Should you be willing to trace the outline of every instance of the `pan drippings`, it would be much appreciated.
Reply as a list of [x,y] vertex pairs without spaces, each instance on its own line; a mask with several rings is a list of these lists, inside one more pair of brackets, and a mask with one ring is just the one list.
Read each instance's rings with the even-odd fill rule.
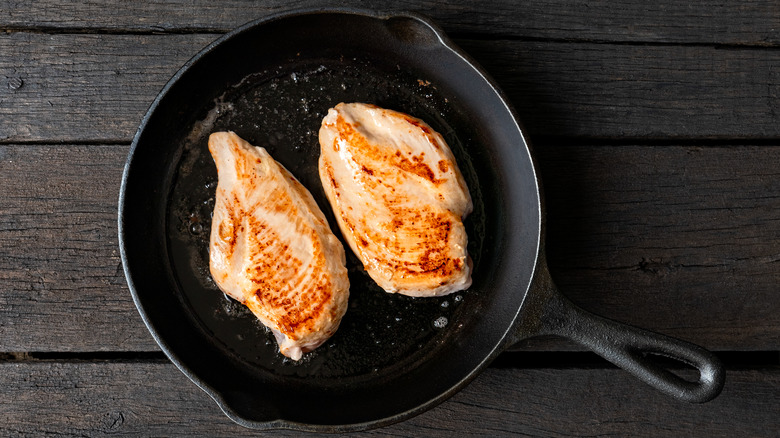
[[415,298],[385,293],[368,276],[355,256],[348,251],[347,260],[350,284],[349,308],[336,334],[317,350],[307,354],[297,363],[278,354],[272,334],[243,306],[220,293],[210,276],[208,266],[208,242],[217,176],[206,146],[207,135],[216,130],[232,130],[250,142],[264,147],[309,189],[340,239],[339,234],[319,180],[317,165],[319,153],[317,130],[328,109],[340,101],[368,102],[412,114],[426,121],[443,135],[452,148],[470,189],[475,209],[465,224],[469,238],[469,251],[474,260],[475,285],[480,282],[479,261],[484,239],[484,212],[479,184],[467,150],[471,135],[467,122],[451,109],[450,103],[438,93],[434,82],[392,66],[378,66],[351,57],[296,63],[293,59],[285,68],[253,74],[231,88],[208,108],[203,108],[189,132],[181,140],[182,153],[169,197],[167,222],[169,251],[181,294],[180,298],[199,327],[209,334],[229,354],[246,363],[286,376],[337,378],[362,376],[407,367],[436,350],[438,345],[457,336],[457,332],[479,308],[479,299],[469,290],[441,298]]

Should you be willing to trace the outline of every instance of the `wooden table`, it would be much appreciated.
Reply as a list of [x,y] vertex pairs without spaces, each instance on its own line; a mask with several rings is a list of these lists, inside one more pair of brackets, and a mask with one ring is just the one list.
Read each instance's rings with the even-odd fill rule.
[[[780,27],[780,4],[775,0],[736,2],[652,2],[628,0],[484,2],[423,0],[392,2],[392,7],[420,12],[432,17],[495,77],[519,112],[537,154],[548,210],[548,253],[553,277],[574,302],[596,313],[697,343],[718,353],[727,365],[727,383],[720,398],[704,405],[687,405],[659,393],[591,354],[560,340],[533,340],[504,355],[464,390],[431,411],[400,424],[365,433],[382,436],[780,436]],[[116,232],[117,199],[123,165],[138,122],[162,86],[187,59],[223,33],[251,19],[291,7],[320,6],[323,2],[170,0],[73,2],[64,0],[0,1],[0,148],[0,436],[99,436],[115,434],[138,436],[239,436],[262,435],[234,424],[160,352],[135,309],[122,272]],[[386,1],[348,2],[383,9]],[[290,431],[275,431],[267,436],[299,436]]]

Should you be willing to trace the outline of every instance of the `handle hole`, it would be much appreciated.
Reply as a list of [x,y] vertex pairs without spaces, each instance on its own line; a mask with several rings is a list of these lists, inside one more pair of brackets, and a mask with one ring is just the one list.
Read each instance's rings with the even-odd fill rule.
[[691,364],[680,359],[662,353],[654,352],[643,352],[643,357],[650,362],[659,367],[664,369],[678,377],[688,382],[695,383],[699,381],[701,377],[700,370]]

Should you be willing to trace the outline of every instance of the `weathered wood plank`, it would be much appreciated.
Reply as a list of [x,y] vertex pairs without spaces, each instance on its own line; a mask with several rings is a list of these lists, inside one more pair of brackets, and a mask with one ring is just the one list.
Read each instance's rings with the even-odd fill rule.
[[[537,144],[540,168],[547,195],[548,219],[548,250],[552,271],[560,287],[574,300],[590,310],[616,319],[686,339],[716,350],[777,350],[780,345],[780,303],[776,298],[780,275],[780,218],[776,215],[780,190],[780,148],[775,146],[689,147],[574,146]],[[150,351],[158,349],[140,321],[125,284],[117,251],[116,203],[127,146],[31,145],[0,146],[0,322],[0,351]],[[560,342],[529,345],[542,350],[569,348]]]
[[572,44],[460,41],[463,48],[477,59],[496,79],[517,109],[524,125],[531,134],[590,137],[699,138],[737,137],[746,138],[776,137],[780,131],[780,116],[778,94],[780,90],[780,55],[771,51],[749,50],[727,50],[708,47],[655,47],[649,46]]
[[0,93],[0,141],[59,141],[78,140],[129,141],[154,97],[173,74],[194,54],[217,37],[217,35],[126,36],[108,35],[54,35],[18,33],[0,36],[0,70],[4,75]]
[[[419,437],[422,429],[426,436],[523,436],[722,437],[742,436],[773,437],[780,428],[777,406],[780,401],[780,367],[753,370],[729,370],[727,385],[720,397],[704,405],[683,404],[648,388],[618,369],[488,369],[466,388],[444,403],[406,422],[351,436],[378,436]],[[23,362],[0,364],[0,384],[4,395],[0,400],[0,430],[3,436],[103,436],[119,434],[135,436],[300,436],[299,432],[279,431],[260,433],[233,424],[212,401],[171,364],[155,363],[92,363]]]
[[[509,36],[525,38],[543,38],[577,40],[773,45],[780,43],[780,37],[776,31],[780,13],[777,2],[766,0],[739,3],[708,0],[691,3],[668,0],[650,3],[632,0],[598,0],[585,3],[574,1],[450,1],[434,0],[416,1],[402,0],[394,2],[351,0],[339,3],[344,6],[383,10],[411,10],[429,15],[449,32]],[[5,12],[0,18],[0,28],[47,28],[63,31],[75,29],[94,29],[116,31],[227,31],[252,19],[293,8],[326,6],[333,3],[324,1],[279,1],[247,2],[239,0],[212,2],[204,0],[182,0],[131,2],[108,0],[97,2],[73,2],[61,0],[37,1],[34,7],[25,2],[4,0],[0,9]]]
[[[777,286],[780,282],[780,167],[780,152],[771,147],[702,148],[698,147],[541,147],[538,155],[548,208],[547,248],[552,273],[560,288],[576,302],[599,313],[625,321],[626,314],[618,308],[631,307],[631,323],[687,339],[730,338],[729,349],[750,349],[751,338],[764,338],[759,349],[776,350],[780,345],[780,302],[777,298]],[[747,315],[752,322],[746,325],[737,322]],[[693,318],[697,320],[695,327],[688,324]]]
[[124,279],[117,241],[117,199],[127,147],[79,146],[55,147],[25,147],[1,146],[0,154],[0,303],[0,351],[156,350],[156,345],[146,330],[134,306]]
[[[734,49],[725,50],[706,46],[659,46],[478,40],[459,40],[463,47],[487,68],[509,95],[529,133],[539,135],[633,138],[780,138],[780,117],[778,93],[780,82],[780,52],[772,50]],[[179,35],[53,35],[29,33],[0,34],[0,82],[0,142],[72,142],[129,141],[156,94],[184,62],[219,35],[213,34]]]

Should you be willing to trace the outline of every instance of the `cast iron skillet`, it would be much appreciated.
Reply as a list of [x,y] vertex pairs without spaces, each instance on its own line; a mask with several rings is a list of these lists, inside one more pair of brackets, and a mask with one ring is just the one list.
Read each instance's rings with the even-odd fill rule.
[[[540,191],[531,154],[512,109],[490,78],[431,22],[415,14],[388,14],[340,9],[296,11],[263,18],[233,31],[202,50],[175,75],[152,104],[135,137],[125,168],[119,203],[119,237],[123,266],[133,298],[149,330],[168,357],[236,422],[247,427],[331,431],[359,430],[399,421],[430,408],[458,391],[505,349],[520,340],[542,334],[561,335],[584,345],[662,391],[689,402],[706,402],[718,394],[725,380],[722,368],[714,356],[700,347],[594,316],[574,306],[555,289],[546,268],[542,241],[544,216]],[[350,307],[335,337],[297,363],[280,356],[272,337],[248,311],[219,292],[208,274],[208,233],[217,173],[205,144],[211,131],[228,129],[267,149],[311,190],[337,233],[337,229],[317,175],[317,129],[327,109],[342,101],[363,101],[405,112],[424,119],[447,138],[469,185],[476,209],[466,222],[474,265],[474,284],[469,290],[442,298],[416,299],[384,293],[370,280],[351,253],[348,262],[351,285]],[[655,355],[671,357],[699,369],[699,381],[686,381],[649,360]]]

